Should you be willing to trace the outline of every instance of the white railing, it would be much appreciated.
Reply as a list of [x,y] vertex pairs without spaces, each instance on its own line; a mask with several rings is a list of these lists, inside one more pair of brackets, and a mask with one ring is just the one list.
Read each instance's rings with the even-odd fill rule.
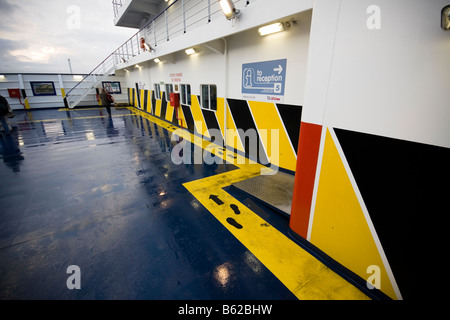
[[[217,0],[175,0],[165,9],[161,12],[111,54],[86,76],[73,88],[67,94],[65,100],[66,107],[73,108],[106,77],[113,72],[118,64],[127,63],[129,59],[147,51],[154,52],[157,54],[157,46],[164,43],[200,26],[205,25],[217,18],[224,18]],[[122,5],[123,0],[113,0],[115,14]],[[235,4],[244,0],[234,0]],[[145,46],[141,43],[141,39],[144,39]]]
[[123,0],[113,0],[112,3],[113,4],[114,18],[116,18],[119,12],[119,11],[123,4]]
[[[140,30],[116,50],[116,54],[120,59],[121,62],[127,62],[129,58],[148,50],[148,48],[144,49],[140,48],[140,40],[142,37],[151,50],[157,50],[157,46],[202,25],[206,25],[213,20],[219,17],[224,18],[217,0],[176,0],[149,22]],[[234,0],[235,4],[243,0]]]
[[64,99],[64,103],[66,107],[73,108],[83,100],[88,94],[93,92],[98,84],[107,77],[110,73],[114,72],[116,65],[115,60],[115,53],[112,53],[103,61],[70,90],[66,95]]

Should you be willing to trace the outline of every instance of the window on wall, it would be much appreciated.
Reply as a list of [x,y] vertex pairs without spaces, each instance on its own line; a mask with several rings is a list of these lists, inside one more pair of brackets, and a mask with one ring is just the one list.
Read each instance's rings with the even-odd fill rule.
[[30,82],[30,83],[33,93],[34,96],[43,96],[56,95],[55,86],[54,87],[54,82],[50,81],[46,81],[48,82]]
[[217,86],[215,85],[201,85],[201,95],[202,107],[206,109],[208,109],[216,111],[217,109]]
[[160,84],[156,84],[155,82],[154,86],[155,96],[156,99],[161,99],[161,95]]
[[165,91],[168,99],[169,96],[171,95],[169,94],[174,92],[173,88],[173,84],[167,84],[165,85],[166,89]]
[[191,105],[191,86],[188,84],[181,84],[181,103],[184,104]]

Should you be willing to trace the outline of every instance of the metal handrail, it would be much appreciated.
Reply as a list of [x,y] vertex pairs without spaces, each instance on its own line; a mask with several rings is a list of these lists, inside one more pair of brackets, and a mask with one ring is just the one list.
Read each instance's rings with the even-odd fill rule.
[[[147,38],[146,44],[153,46],[152,51],[161,42],[168,42],[170,38],[178,33],[186,33],[189,28],[202,21],[209,23],[214,15],[220,10],[217,0],[175,0],[147,23],[138,31],[114,51],[110,54],[77,84],[67,92],[66,97],[72,97],[71,101],[76,102],[74,98],[83,96],[83,94],[75,94],[75,89],[82,89],[80,85],[92,77],[95,81],[96,76],[105,77],[104,72],[109,71],[121,62],[126,63],[130,58],[140,54],[145,51],[140,46],[140,38]],[[123,6],[123,0],[113,0],[114,11],[117,15],[119,8]],[[169,11],[177,3],[181,5]],[[236,3],[242,0],[233,0]],[[192,3],[190,7],[185,6]],[[215,9],[211,10],[214,5]]]

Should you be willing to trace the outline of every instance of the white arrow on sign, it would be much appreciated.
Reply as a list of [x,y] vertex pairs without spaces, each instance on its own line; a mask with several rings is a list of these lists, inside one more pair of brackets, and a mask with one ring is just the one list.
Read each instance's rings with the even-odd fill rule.
[[282,66],[280,65],[279,64],[278,68],[273,69],[273,71],[277,72],[278,70],[278,74],[282,74],[281,73],[283,70]]

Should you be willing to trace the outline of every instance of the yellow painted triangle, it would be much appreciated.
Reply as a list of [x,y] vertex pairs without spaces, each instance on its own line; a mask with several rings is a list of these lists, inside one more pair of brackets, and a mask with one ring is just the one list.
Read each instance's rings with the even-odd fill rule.
[[393,288],[368,225],[362,209],[330,133],[327,129],[320,174],[310,241],[316,246],[338,262],[366,280],[372,275],[366,271],[369,266],[378,266],[380,271],[380,290],[395,300],[396,296]]

